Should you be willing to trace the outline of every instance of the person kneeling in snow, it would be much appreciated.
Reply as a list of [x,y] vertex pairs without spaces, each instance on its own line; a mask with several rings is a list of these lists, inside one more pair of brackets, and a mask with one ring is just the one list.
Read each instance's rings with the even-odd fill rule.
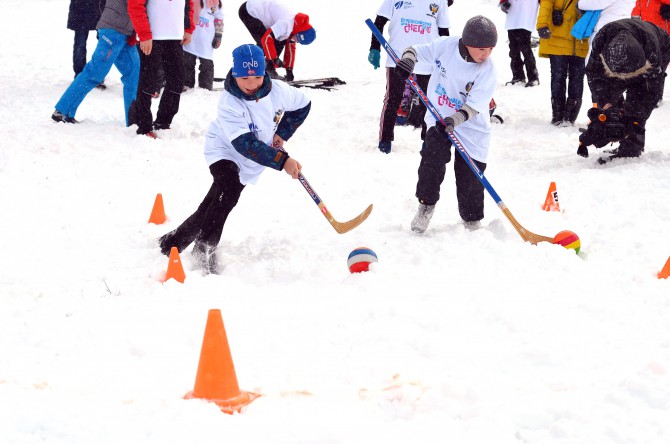
[[599,163],[604,164],[615,158],[639,157],[644,150],[645,140],[645,124],[662,95],[667,66],[670,61],[670,37],[664,30],[653,24],[637,19],[624,19],[606,24],[593,39],[592,52],[586,67],[586,72],[594,106],[588,113],[590,120],[587,130],[580,135],[580,146],[577,153],[584,157],[588,156],[587,146],[593,145],[599,148],[609,143],[620,142],[618,147],[599,159]]
[[193,255],[199,267],[208,273],[218,273],[216,250],[226,219],[235,206],[246,184],[255,183],[266,167],[284,171],[294,179],[298,179],[302,166],[283,149],[283,145],[304,121],[310,110],[311,102],[301,91],[281,81],[271,80],[266,68],[263,51],[257,45],[245,44],[233,50],[233,66],[225,79],[224,90],[219,101],[217,117],[209,126],[204,149],[205,157],[213,178],[213,183],[198,209],[177,228],[158,239],[162,254],[169,255],[171,248],[176,247],[180,253],[194,242]]
[[[412,231],[421,233],[426,230],[440,196],[440,187],[445,177],[446,165],[451,159],[451,141],[447,133],[453,132],[460,139],[469,155],[481,171],[485,171],[490,138],[491,126],[489,114],[489,107],[496,85],[495,69],[489,56],[497,43],[497,31],[493,22],[486,17],[477,16],[467,20],[461,37],[440,37],[430,43],[410,46],[403,53],[394,72],[404,80],[408,79],[417,62],[431,63],[432,69],[426,95],[443,118],[444,124],[437,122],[432,113],[427,113],[425,119],[428,128],[422,148],[416,190],[419,206],[411,225]],[[466,228],[473,229],[477,228],[484,216],[484,186],[461,155],[456,155],[454,163],[457,197],[460,216],[464,220]]]
[[[281,78],[275,69],[280,68],[285,68],[286,74],[283,79],[289,82],[294,80],[293,70],[295,62],[296,42],[305,45],[311,44],[316,39],[316,32],[309,22],[309,16],[303,13],[295,13],[278,0],[248,0],[240,6],[238,15],[256,43],[265,53],[267,70],[272,79]],[[283,62],[280,57],[285,48]]]

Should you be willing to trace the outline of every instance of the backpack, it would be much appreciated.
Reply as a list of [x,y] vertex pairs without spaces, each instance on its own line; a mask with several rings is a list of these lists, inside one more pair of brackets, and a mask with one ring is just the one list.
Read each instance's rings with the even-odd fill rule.
[[590,10],[585,12],[573,26],[571,30],[571,35],[577,39],[581,40],[590,37],[601,14],[602,10]]

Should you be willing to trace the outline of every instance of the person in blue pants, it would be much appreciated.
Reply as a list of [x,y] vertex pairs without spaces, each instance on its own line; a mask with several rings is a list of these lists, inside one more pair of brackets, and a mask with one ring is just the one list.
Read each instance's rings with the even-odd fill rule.
[[91,59],[85,66],[82,72],[77,76],[64,93],[56,105],[52,118],[55,122],[76,123],[75,116],[77,109],[88,93],[102,81],[111,69],[112,65],[116,66],[122,76],[126,127],[133,123],[129,117],[131,105],[136,97],[139,79],[140,65],[138,52],[134,46],[136,39],[134,31],[127,12],[127,0],[107,0],[105,8],[97,25],[99,40]]

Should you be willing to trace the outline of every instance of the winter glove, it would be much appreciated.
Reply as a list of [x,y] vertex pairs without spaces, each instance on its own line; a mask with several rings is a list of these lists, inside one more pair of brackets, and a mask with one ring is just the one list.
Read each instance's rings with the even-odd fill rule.
[[369,53],[368,58],[369,63],[375,68],[373,69],[378,69],[380,66],[380,50],[374,49],[370,49]]
[[448,7],[452,6],[452,3],[453,5],[454,0],[448,0]]
[[400,79],[404,81],[411,75],[414,68],[415,63],[413,59],[407,58],[402,58],[396,63],[396,67],[395,72]]
[[504,13],[508,13],[509,10],[511,6],[511,3],[508,1],[504,1],[499,4],[499,5],[501,9]]
[[662,4],[660,8],[660,14],[664,20],[670,20],[670,5]]
[[551,38],[551,32],[549,28],[548,27],[544,27],[537,30],[540,38],[543,39],[547,39]]
[[291,68],[286,68],[286,72],[285,79],[287,82],[292,82],[294,79],[293,69]]
[[216,32],[214,38],[212,42],[212,46],[214,49],[218,49],[220,47],[222,38],[222,34]]
[[455,122],[451,117],[447,117],[443,119],[444,123],[437,121],[435,127],[438,133],[442,135],[446,139],[448,139],[448,133],[454,131],[454,126]]

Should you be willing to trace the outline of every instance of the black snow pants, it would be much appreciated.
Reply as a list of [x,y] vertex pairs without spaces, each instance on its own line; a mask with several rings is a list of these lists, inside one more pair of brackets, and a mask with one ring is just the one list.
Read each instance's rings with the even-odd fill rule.
[[[446,174],[446,164],[450,162],[452,143],[440,134],[433,125],[427,132],[424,145],[420,153],[421,159],[418,171],[418,180],[416,190],[416,196],[420,202],[429,205],[435,205],[440,197],[440,188]],[[454,165],[456,192],[460,217],[465,221],[478,221],[484,218],[484,186],[459,153],[455,153]],[[486,168],[486,164],[472,159],[483,173]]]
[[[379,141],[394,141],[394,127],[396,122],[397,110],[401,102],[405,88],[405,82],[395,72],[395,68],[387,68],[387,76],[386,93],[384,97],[382,112],[380,120],[380,124]],[[426,110],[425,105],[421,102],[419,111],[422,124],[421,139],[424,139],[426,132],[426,126],[423,120]],[[424,92],[428,85],[430,75],[417,75],[417,82]]]
[[536,61],[531,48],[531,32],[524,29],[515,29],[513,30],[508,30],[510,65],[514,80],[525,79],[524,69],[525,64],[528,82],[538,80],[538,72],[536,66]]
[[136,122],[138,126],[137,134],[145,134],[153,130],[153,118],[151,108],[152,95],[156,89],[158,72],[162,63],[165,79],[165,87],[161,97],[155,123],[157,128],[168,129],[179,109],[180,97],[184,84],[184,71],[183,50],[181,40],[154,40],[151,52],[148,56],[138,49],[140,57],[140,74],[136,104]]
[[216,247],[220,240],[223,228],[229,214],[236,205],[245,186],[240,183],[239,176],[239,169],[234,162],[226,160],[220,160],[210,166],[210,171],[213,177],[213,182],[207,194],[195,212],[190,216],[176,229],[161,238],[161,251],[168,256],[171,247],[177,247],[180,253],[187,248],[191,243],[202,244],[207,247]]

